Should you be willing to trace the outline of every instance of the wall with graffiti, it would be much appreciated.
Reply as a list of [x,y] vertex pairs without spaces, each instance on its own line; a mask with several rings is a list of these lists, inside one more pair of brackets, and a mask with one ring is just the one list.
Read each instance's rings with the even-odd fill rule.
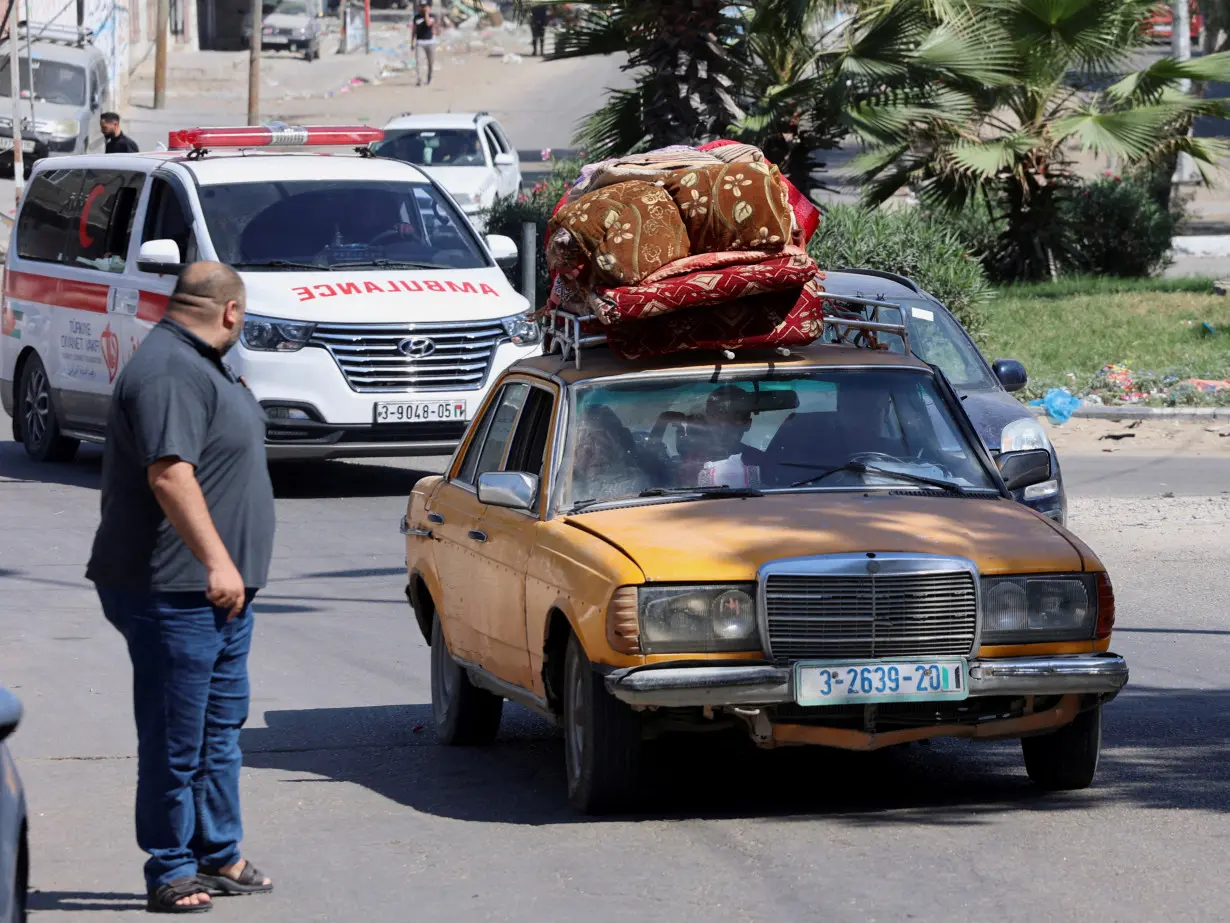
[[[141,10],[146,6],[145,0],[120,3],[115,0],[85,0],[84,25],[94,32],[94,43],[103,53],[109,64],[110,97],[107,104],[111,108],[120,108],[125,102],[125,92],[130,64],[130,11]],[[50,23],[61,27],[76,28],[76,0],[14,0],[20,4],[19,17],[40,25]]]

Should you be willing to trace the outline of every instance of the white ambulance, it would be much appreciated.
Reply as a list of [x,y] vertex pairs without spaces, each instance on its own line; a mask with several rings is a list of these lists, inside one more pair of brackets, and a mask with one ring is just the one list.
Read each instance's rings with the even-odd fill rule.
[[[528,304],[509,284],[501,267],[516,263],[516,245],[508,237],[479,237],[449,194],[412,164],[368,156],[366,146],[382,138],[381,130],[352,127],[302,128],[187,129],[171,133],[167,152],[71,156],[38,163],[17,216],[7,257],[0,341],[0,399],[13,420],[14,436],[36,460],[71,459],[80,441],[101,442],[114,381],[151,327],[160,320],[182,264],[200,259],[220,260],[240,271],[247,288],[247,317],[241,340],[226,360],[246,381],[268,414],[267,447],[270,459],[451,453],[494,377],[507,365],[537,349],[539,329],[526,315]],[[261,151],[271,145],[356,147],[357,154]]]

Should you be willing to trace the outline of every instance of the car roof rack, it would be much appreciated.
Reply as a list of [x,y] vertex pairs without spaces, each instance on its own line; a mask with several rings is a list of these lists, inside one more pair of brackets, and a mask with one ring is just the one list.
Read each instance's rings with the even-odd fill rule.
[[[877,334],[886,334],[901,337],[906,355],[911,353],[908,329],[904,323],[889,323],[878,320],[880,309],[887,308],[897,311],[904,318],[901,305],[890,302],[823,292],[817,294],[820,298],[835,303],[835,311],[823,314],[825,330],[832,330],[835,338],[826,342],[872,349],[881,349]],[[586,326],[599,322],[596,315],[577,315],[551,308],[545,315],[544,352],[548,355],[559,353],[563,362],[573,361],[577,369],[581,369],[581,350],[607,344],[607,336],[586,330]],[[854,304],[873,309],[871,319],[842,311],[840,304]],[[724,350],[727,359],[735,358],[735,351]],[[789,355],[789,349],[782,349],[783,354]]]
[[67,26],[49,22],[44,23],[22,20],[17,25],[18,40],[53,42],[75,47],[82,47],[93,42],[94,34],[93,30],[83,27]]

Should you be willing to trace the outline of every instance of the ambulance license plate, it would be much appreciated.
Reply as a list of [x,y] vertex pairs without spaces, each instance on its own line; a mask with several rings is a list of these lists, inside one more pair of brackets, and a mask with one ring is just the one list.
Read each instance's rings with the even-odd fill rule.
[[[0,151],[12,151],[14,144],[12,137],[0,137]],[[21,149],[23,153],[30,153],[34,151],[35,145],[34,141],[27,139],[23,139],[21,143]]]
[[374,418],[376,423],[407,423],[430,422],[463,421],[467,419],[467,404],[463,401],[434,402],[379,402],[374,405]]
[[798,704],[805,706],[946,700],[962,700],[968,697],[966,660],[960,659],[912,660],[857,662],[800,662],[795,665],[795,693]]

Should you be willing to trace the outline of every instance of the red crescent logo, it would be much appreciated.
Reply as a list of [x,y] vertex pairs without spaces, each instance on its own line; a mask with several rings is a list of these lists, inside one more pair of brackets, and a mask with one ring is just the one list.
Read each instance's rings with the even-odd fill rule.
[[106,191],[104,185],[98,184],[93,187],[85,200],[80,218],[78,234],[80,245],[84,248],[90,247],[94,242],[94,238],[90,236],[87,230],[87,222],[90,210],[95,200]]
[[118,337],[110,328],[109,323],[101,334],[101,349],[104,361],[108,371],[109,381],[114,381],[118,371],[119,359],[119,344]]

